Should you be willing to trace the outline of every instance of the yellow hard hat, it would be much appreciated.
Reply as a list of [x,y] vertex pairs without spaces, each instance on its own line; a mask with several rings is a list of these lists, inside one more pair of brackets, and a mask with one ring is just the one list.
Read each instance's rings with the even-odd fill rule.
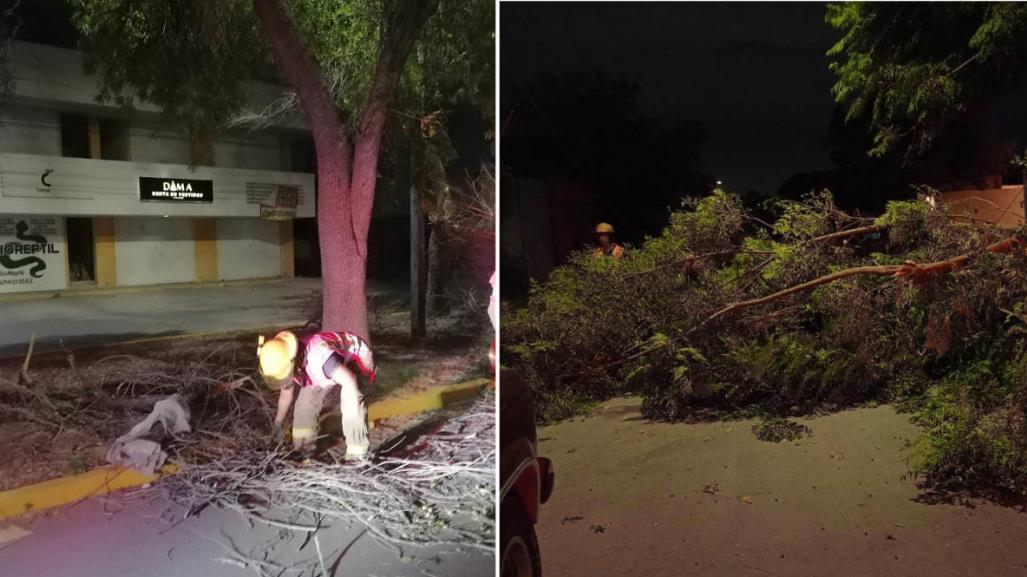
[[286,384],[291,381],[294,367],[294,362],[298,348],[298,342],[294,334],[288,331],[282,331],[266,342],[263,336],[258,337],[258,355],[261,374],[269,387],[273,389],[279,389]]
[[603,222],[596,225],[595,230],[595,234],[614,234],[614,227],[607,223]]

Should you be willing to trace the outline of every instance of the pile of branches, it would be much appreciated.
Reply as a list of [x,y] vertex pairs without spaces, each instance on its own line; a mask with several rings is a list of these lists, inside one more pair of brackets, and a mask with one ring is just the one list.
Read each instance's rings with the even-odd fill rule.
[[[409,458],[383,457],[364,463],[295,462],[282,453],[262,451],[226,451],[219,459],[188,467],[161,483],[162,491],[189,516],[210,505],[237,511],[252,521],[295,533],[305,541],[313,540],[318,554],[305,561],[314,569],[326,567],[326,552],[322,552],[318,532],[334,523],[361,524],[374,539],[402,553],[404,547],[450,546],[494,551],[495,434],[495,396],[487,391],[463,414],[449,421],[442,429],[419,440],[417,452]],[[259,574],[284,569],[276,562],[225,546],[231,554],[226,561],[256,570]]]
[[178,458],[191,461],[212,459],[211,446],[216,445],[218,450],[249,448],[262,442],[262,435],[274,413],[254,378],[253,369],[243,370],[227,367],[218,355],[233,343],[225,343],[201,359],[184,362],[171,362],[132,355],[108,356],[81,368],[73,352],[65,350],[66,368],[49,367],[36,369],[31,368],[32,346],[19,371],[0,372],[0,418],[28,423],[34,428],[51,433],[54,444],[66,434],[84,435],[104,444],[127,432],[131,425],[145,417],[159,400],[178,392],[189,402],[194,434],[176,440],[171,449]]
[[912,461],[913,468],[935,486],[995,486],[1027,494],[1027,437],[1024,433],[1027,360],[1022,334],[1027,298],[1027,230],[1004,231],[979,223],[961,225],[947,207],[923,200],[891,203],[879,219],[861,218],[837,209],[827,191],[779,204],[769,219],[746,209],[737,196],[719,190],[706,198],[687,200],[661,235],[627,251],[623,260],[596,259],[584,251],[532,289],[527,307],[504,315],[504,359],[522,372],[541,398],[540,415],[551,420],[567,417],[598,399],[625,392],[641,393],[647,417],[668,420],[707,418],[728,414],[786,416],[840,408],[872,400],[894,401],[909,409],[926,430]]

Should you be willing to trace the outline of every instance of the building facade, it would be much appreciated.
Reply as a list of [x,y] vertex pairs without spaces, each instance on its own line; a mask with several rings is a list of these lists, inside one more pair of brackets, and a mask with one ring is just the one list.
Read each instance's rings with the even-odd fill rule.
[[[83,73],[82,54],[74,50],[20,42],[13,49],[14,92],[0,110],[0,294],[178,283],[195,283],[294,276],[297,264],[316,255],[316,235],[294,233],[294,229],[310,230],[315,216],[315,182],[309,134],[300,119],[292,116],[266,129],[229,131],[204,144],[198,161],[197,146],[181,132],[161,125],[159,110],[140,102],[131,113],[114,104],[97,104],[98,79]],[[248,109],[259,110],[281,95],[282,87],[252,82]]]

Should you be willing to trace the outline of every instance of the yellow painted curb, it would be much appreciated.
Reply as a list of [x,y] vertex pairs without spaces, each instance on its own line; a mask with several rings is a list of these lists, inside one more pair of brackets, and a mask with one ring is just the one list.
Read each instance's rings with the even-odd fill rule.
[[[387,398],[371,404],[368,408],[367,420],[372,427],[379,421],[389,418],[439,409],[443,407],[472,397],[491,382],[487,377],[436,388],[426,392],[408,397]],[[320,422],[324,423],[328,419],[338,419],[341,415],[337,411],[320,416]]]
[[[28,513],[76,502],[88,497],[102,495],[121,489],[139,486],[156,481],[177,471],[178,467],[171,464],[164,467],[159,474],[147,476],[130,469],[119,467],[102,467],[80,474],[55,479],[6,491],[0,492],[0,521],[16,517]],[[368,420],[372,424],[383,419],[441,408],[452,403],[472,397],[490,383],[490,379],[483,378],[438,388],[412,397],[387,399],[371,404],[368,408]],[[334,414],[327,414],[323,418],[329,418]]]
[[120,489],[143,485],[157,480],[164,476],[172,474],[178,469],[175,465],[167,465],[158,474],[144,475],[133,470],[120,467],[103,467],[91,470],[81,474],[59,478],[36,484],[0,492],[0,520],[16,517],[23,514],[42,510],[74,502],[95,495],[102,495]]

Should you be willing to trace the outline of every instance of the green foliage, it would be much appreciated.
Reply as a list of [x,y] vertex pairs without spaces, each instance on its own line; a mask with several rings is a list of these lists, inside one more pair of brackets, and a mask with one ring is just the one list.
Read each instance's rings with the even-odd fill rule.
[[[247,81],[274,79],[264,39],[261,35],[250,0],[186,0],[171,2],[160,0],[71,0],[90,70],[98,72],[101,83],[99,99],[131,106],[143,100],[159,107],[176,126],[181,126],[191,133],[216,134],[245,105]],[[482,98],[492,98],[493,4],[480,0],[466,2],[440,0],[433,16],[427,22],[404,69],[399,88],[399,108],[419,124],[431,113],[464,100],[479,104]],[[290,0],[285,5],[337,103],[341,118],[352,124],[366,102],[389,11],[404,9],[396,0],[351,0],[344,2],[314,2],[307,0]]]
[[172,125],[184,127],[191,134],[215,132],[245,101],[244,81],[256,76],[264,58],[248,0],[228,0],[213,2],[202,0],[185,0],[174,2],[159,0],[70,0],[75,13],[75,23],[81,34],[87,71],[100,73],[101,87],[97,100],[104,102],[113,101],[130,108],[138,101],[150,102],[162,110]]
[[1021,352],[1004,375],[998,374],[992,361],[980,361],[954,372],[928,391],[921,407],[914,415],[915,421],[925,427],[926,433],[914,445],[911,467],[914,473],[924,476],[929,484],[939,489],[950,490],[998,489],[1018,494],[1027,494],[1027,415],[1023,403],[1024,383],[1022,376],[1025,357]]
[[539,425],[546,425],[589,414],[599,404],[594,397],[580,393],[571,389],[563,389],[556,391],[551,391],[540,399],[536,407],[537,420]]
[[[533,285],[526,307],[503,313],[503,359],[526,375],[551,420],[581,412],[593,401],[627,393],[643,395],[643,414],[653,419],[688,420],[730,415],[784,417],[880,401],[895,402],[925,428],[910,466],[939,489],[974,483],[1027,493],[1027,439],[1024,435],[1022,399],[1027,377],[1026,345],[1027,255],[986,253],[979,249],[1004,232],[955,224],[927,202],[894,202],[876,222],[885,238],[855,237],[830,243],[816,238],[867,224],[837,210],[826,192],[783,206],[778,221],[755,231],[736,196],[720,190],[708,197],[683,203],[661,235],[628,250],[622,259],[596,259],[587,253],[575,254],[569,265],[555,269],[545,283]],[[882,263],[939,261],[960,254],[974,255],[964,266],[919,285],[885,276],[855,276],[712,318],[727,305],[765,296],[838,270]]]
[[876,225],[888,228],[889,238],[893,245],[900,246],[913,246],[924,238],[917,236],[928,230],[927,221],[932,211],[930,205],[924,202],[918,201],[889,201],[886,206],[885,213],[875,220]]
[[779,218],[774,224],[774,232],[785,239],[794,240],[809,239],[826,233],[831,225],[831,218],[834,206],[829,191],[821,191],[810,194],[803,198],[802,202],[783,200],[778,203],[780,214]]
[[847,119],[868,117],[875,137],[871,154],[880,155],[899,148],[907,157],[925,153],[952,120],[986,99],[1017,84],[1021,79],[1025,64],[1021,38],[1027,31],[1027,6],[1019,3],[837,3],[828,5],[826,21],[843,36],[828,52],[837,79],[833,89],[837,102],[847,105]]

